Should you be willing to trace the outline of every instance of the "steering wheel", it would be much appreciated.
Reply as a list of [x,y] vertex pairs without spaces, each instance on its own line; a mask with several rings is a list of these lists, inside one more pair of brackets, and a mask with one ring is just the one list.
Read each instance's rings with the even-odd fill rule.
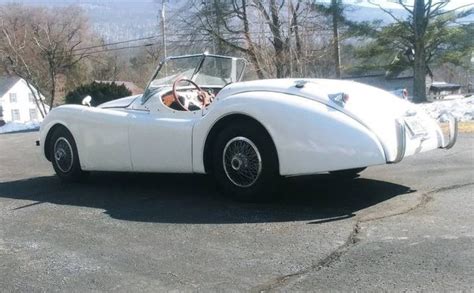
[[186,111],[190,111],[181,101],[177,92],[177,84],[184,81],[189,83],[195,87],[198,91],[198,98],[202,103],[203,108],[204,107],[211,103],[212,97],[208,93],[200,88],[196,83],[191,80],[185,78],[179,77],[174,81],[172,88],[172,91],[173,97],[177,104]]

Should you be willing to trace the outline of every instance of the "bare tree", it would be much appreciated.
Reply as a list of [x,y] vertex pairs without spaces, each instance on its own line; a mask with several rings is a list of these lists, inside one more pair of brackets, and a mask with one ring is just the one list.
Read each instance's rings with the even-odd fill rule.
[[56,96],[57,84],[57,78],[59,74],[65,74],[88,55],[86,50],[77,50],[84,42],[88,33],[87,21],[80,9],[76,7],[70,7],[61,9],[47,10],[45,14],[38,22],[32,25],[32,31],[34,43],[40,51],[40,55],[47,65],[50,87],[50,107],[53,107]]
[[[252,0],[255,6],[266,22],[271,33],[270,41],[274,50],[274,62],[276,69],[276,75],[278,78],[290,75],[290,71],[288,65],[291,63],[287,61],[291,58],[290,45],[290,36],[292,32],[299,32],[297,27],[298,21],[297,19],[301,1],[298,2],[295,8],[291,0],[287,6],[289,18],[288,23],[288,29],[285,36],[285,27],[282,20],[283,8],[285,8],[285,0],[280,1],[274,0],[265,1],[263,0]],[[299,40],[299,36],[298,34],[297,40]]]
[[[206,13],[202,13],[202,8],[195,5],[198,9],[196,17],[200,24],[200,28],[223,44],[235,50],[242,52],[248,56],[256,70],[257,76],[260,78],[265,78],[265,73],[261,66],[258,56],[258,51],[259,49],[252,38],[252,35],[250,29],[251,26],[249,12],[249,4],[247,0],[233,0],[226,4],[221,0],[211,0],[214,1],[214,6],[221,5],[222,9],[220,15],[211,15],[211,17]],[[243,44],[242,44],[234,38],[232,38],[238,36],[243,36]],[[220,21],[213,21],[215,17],[220,17]]]
[[[210,36],[219,51],[225,51],[225,47],[246,55],[250,60],[259,79],[271,76],[284,77],[291,75],[292,70],[299,71],[300,62],[303,54],[303,40],[301,33],[304,24],[301,20],[304,0],[208,0],[206,1],[191,1],[187,3],[195,8],[191,14],[187,12],[181,15],[181,19],[188,27],[192,27],[202,34]],[[296,52],[292,53],[292,42],[293,38]]]
[[3,70],[10,75],[16,75],[24,79],[33,96],[38,109],[43,118],[48,113],[44,105],[41,92],[39,90],[41,87],[41,78],[44,74],[42,68],[38,66],[32,65],[38,57],[36,52],[32,51],[28,43],[28,37],[29,37],[27,25],[24,21],[26,17],[20,6],[16,5],[10,5],[0,11],[1,30],[0,39],[0,54]]
[[[73,7],[48,9],[39,7],[29,7],[18,5],[7,5],[0,9],[0,55],[4,68],[26,80],[28,84],[40,91],[49,98],[49,104],[50,108],[54,106],[58,87],[57,82],[59,76],[65,76],[88,55],[88,50],[81,50],[81,46],[86,46],[94,39],[90,37],[86,19],[83,13],[79,8]],[[41,101],[40,97],[35,97],[36,101]],[[44,114],[46,113],[46,108],[42,106]]]

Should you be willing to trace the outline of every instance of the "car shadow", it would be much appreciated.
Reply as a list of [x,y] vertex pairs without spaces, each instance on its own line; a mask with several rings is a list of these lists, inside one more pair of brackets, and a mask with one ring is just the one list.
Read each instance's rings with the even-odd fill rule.
[[0,198],[5,198],[34,201],[14,207],[13,211],[25,210],[46,203],[102,209],[113,218],[122,220],[146,222],[208,224],[280,222],[287,221],[308,221],[308,223],[316,224],[350,218],[358,211],[403,194],[414,192],[408,187],[384,181],[361,178],[350,180],[341,180],[329,175],[320,175],[289,178],[285,179],[281,187],[280,196],[272,202],[259,204],[238,203],[221,196],[208,176],[198,175],[148,174],[94,173],[83,183],[71,184],[63,184],[54,176],[40,177],[0,183]]

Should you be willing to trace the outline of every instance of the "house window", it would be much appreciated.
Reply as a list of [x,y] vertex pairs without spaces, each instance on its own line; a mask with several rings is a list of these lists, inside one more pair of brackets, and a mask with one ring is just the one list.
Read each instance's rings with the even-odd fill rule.
[[32,93],[28,93],[28,98],[30,103],[34,103],[35,101],[34,97]]
[[10,102],[11,103],[16,103],[17,101],[17,97],[16,93],[11,93],[9,94]]
[[30,110],[29,108],[29,112],[30,120],[36,120],[38,119],[37,110],[35,108],[31,108]]
[[11,109],[12,119],[14,121],[19,121],[20,119],[20,113],[19,109],[13,109],[12,111]]

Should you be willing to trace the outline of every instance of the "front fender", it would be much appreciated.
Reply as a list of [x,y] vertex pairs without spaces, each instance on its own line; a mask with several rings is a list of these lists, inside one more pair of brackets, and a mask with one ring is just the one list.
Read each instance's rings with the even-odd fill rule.
[[381,144],[375,135],[363,125],[347,115],[335,109],[316,101],[282,93],[268,92],[247,92],[228,97],[213,104],[204,118],[197,122],[193,130],[193,168],[196,173],[205,173],[203,158],[206,139],[213,125],[225,116],[233,114],[242,114],[253,118],[258,121],[266,128],[273,140],[278,154],[281,175],[286,176],[299,175],[377,165],[386,163],[384,151]]
[[45,147],[47,146],[46,142],[47,136],[53,126],[60,124],[65,126],[71,133],[75,140],[82,170],[119,171],[131,171],[131,167],[129,143],[129,118],[127,113],[123,111],[81,106],[77,105],[65,105],[56,108],[47,115],[42,124],[40,130],[40,143]]
[[[44,149],[47,145],[46,140],[48,134],[53,127],[57,125],[61,125],[68,129],[72,133],[73,137],[77,138],[77,127],[81,123],[76,123],[77,117],[81,116],[76,114],[82,112],[82,111],[87,108],[83,106],[71,105],[67,105],[52,109],[44,119],[41,124],[39,134],[40,144],[43,148],[43,151],[46,152],[46,149]],[[76,143],[79,151],[80,146]]]

